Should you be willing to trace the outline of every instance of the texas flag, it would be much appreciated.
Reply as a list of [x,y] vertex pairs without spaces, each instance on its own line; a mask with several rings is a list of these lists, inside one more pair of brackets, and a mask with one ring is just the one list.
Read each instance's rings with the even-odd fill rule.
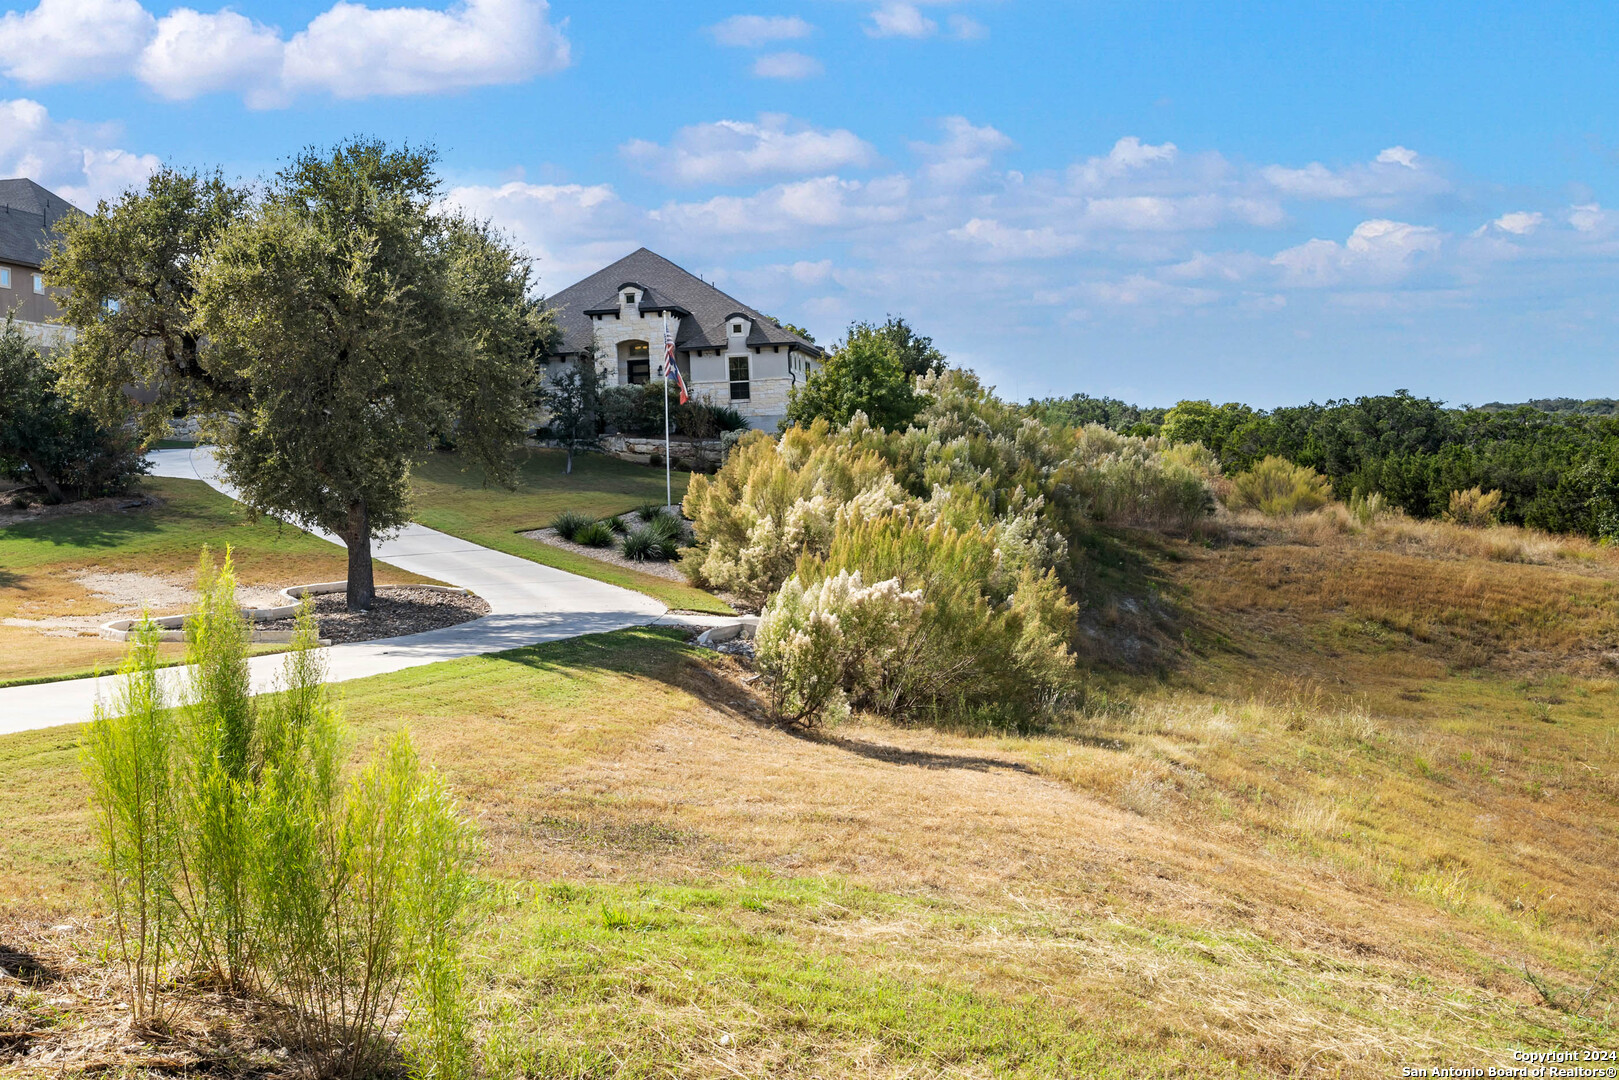
[[679,401],[682,405],[688,402],[689,396],[680,371],[675,361],[675,354],[674,345],[666,319],[664,329],[664,359],[662,376],[666,382],[672,369],[679,392]]

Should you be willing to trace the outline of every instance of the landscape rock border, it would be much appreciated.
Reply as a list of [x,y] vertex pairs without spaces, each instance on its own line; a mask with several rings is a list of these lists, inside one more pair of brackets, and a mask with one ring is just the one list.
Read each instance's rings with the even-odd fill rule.
[[[251,623],[272,622],[296,617],[300,610],[302,598],[347,591],[347,580],[289,586],[278,591],[287,604],[265,608],[243,608],[242,613]],[[185,624],[190,614],[151,617],[150,621],[160,627],[159,640],[165,642],[185,641]],[[109,640],[128,641],[135,625],[142,620],[133,617],[106,622],[100,629],[100,635]],[[471,596],[475,595],[471,590],[459,587],[424,584],[376,585],[376,592],[400,589],[411,589]],[[252,629],[249,640],[256,644],[291,644],[294,632]],[[332,644],[329,640],[321,639],[321,646]]]

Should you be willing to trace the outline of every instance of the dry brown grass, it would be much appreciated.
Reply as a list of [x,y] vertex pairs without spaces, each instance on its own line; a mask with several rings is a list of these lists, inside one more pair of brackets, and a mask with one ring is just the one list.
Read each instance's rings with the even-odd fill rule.
[[1405,648],[1455,667],[1518,671],[1551,670],[1588,676],[1610,674],[1619,663],[1619,550],[1515,527],[1472,528],[1443,522],[1419,522],[1398,516],[1381,519],[1368,529],[1357,528],[1341,505],[1286,521],[1236,514],[1228,520],[1223,541],[1205,548],[1186,545],[1177,550],[1184,562],[1168,572],[1185,588],[1190,609],[1232,639],[1258,637],[1289,642],[1318,662],[1358,633],[1363,644]]
[[[1388,1076],[1401,1064],[1506,1065],[1512,1045],[1606,1045],[1614,1034],[1614,990],[1595,988],[1578,1016],[1551,1005],[1525,976],[1589,988],[1619,919],[1619,695],[1611,680],[1579,674],[1598,661],[1618,574],[1607,550],[1522,539],[1528,557],[1502,562],[1447,527],[1394,522],[1361,533],[1321,519],[1231,523],[1224,543],[1162,543],[1146,556],[1188,615],[1194,650],[1168,682],[1123,681],[1067,730],[1037,737],[955,734],[862,721],[817,734],[771,727],[733,660],[688,652],[644,631],[415,670],[346,686],[350,714],[366,737],[405,724],[482,822],[489,874],[505,882],[563,881],[647,915],[647,929],[618,936],[578,922],[532,922],[542,905],[525,898],[493,911],[474,950],[500,962],[484,975],[480,1030],[589,1045],[650,1075],[994,1075],[995,1063],[941,1067],[805,1024],[805,1013],[760,1006],[761,984],[705,967],[713,959],[658,931],[667,890],[693,887],[725,898],[776,882],[754,908],[702,908],[693,924],[734,928],[726,949],[780,949],[905,987],[964,987],[978,1003],[1007,1003],[1118,1045],[1121,1068],[1197,1075],[1216,1061],[1264,1075]],[[13,915],[83,909],[90,892],[84,814],[68,736],[41,733],[0,744],[0,804],[18,807],[24,831],[0,839],[0,886]],[[717,1014],[741,1017],[757,1038],[745,1052],[719,1050]],[[710,995],[699,1008],[684,989],[695,981]]]

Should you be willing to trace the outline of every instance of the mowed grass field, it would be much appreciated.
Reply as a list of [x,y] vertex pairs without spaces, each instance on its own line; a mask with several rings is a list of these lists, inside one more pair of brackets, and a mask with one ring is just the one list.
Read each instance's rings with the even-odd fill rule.
[[[491,1076],[1393,1076],[1402,1067],[1510,1065],[1513,1048],[1613,1048],[1619,1040],[1614,953],[1619,897],[1619,694],[1585,649],[1586,591],[1613,572],[1605,556],[1515,562],[1421,543],[1254,528],[1213,543],[1119,537],[1175,616],[1186,647],[1164,675],[1097,675],[1087,710],[1060,729],[1030,737],[857,722],[812,734],[773,728],[732,660],[690,648],[669,632],[636,630],[416,669],[341,687],[361,747],[404,725],[480,822],[487,889],[472,945],[477,1026]],[[12,939],[25,940],[96,907],[86,808],[71,729],[0,738],[0,803],[13,811],[0,837],[0,885]],[[1537,649],[1481,646],[1478,635],[1412,634],[1459,571],[1497,582],[1469,602],[1484,625],[1520,626],[1518,574],[1538,584]],[[1324,551],[1336,553],[1324,580],[1278,581]]]
[[[344,549],[272,520],[249,521],[237,504],[197,480],[147,477],[139,487],[154,503],[136,509],[67,515],[0,528],[0,620],[104,615],[121,607],[96,596],[75,578],[84,571],[123,573],[189,581],[205,544],[221,559],[228,544],[232,549],[240,584],[281,587],[301,583],[340,579],[347,573]],[[113,668],[122,654],[122,645],[96,637],[48,636],[26,627],[0,626],[0,682],[88,674]],[[425,579],[378,564],[378,583],[403,583]],[[185,646],[178,644],[163,647],[170,658],[179,658]]]
[[[569,509],[603,518],[630,511],[643,502],[663,504],[666,496],[665,471],[596,454],[576,455],[572,474],[564,473],[565,455],[561,450],[531,449],[520,451],[520,478],[516,490],[486,483],[480,467],[465,468],[456,453],[434,453],[419,463],[412,473],[415,519],[422,524],[492,548],[587,577],[646,593],[673,609],[729,614],[731,609],[718,598],[702,590],[579,555],[519,534],[549,526],[558,514]],[[690,473],[672,472],[673,500],[683,500]]]

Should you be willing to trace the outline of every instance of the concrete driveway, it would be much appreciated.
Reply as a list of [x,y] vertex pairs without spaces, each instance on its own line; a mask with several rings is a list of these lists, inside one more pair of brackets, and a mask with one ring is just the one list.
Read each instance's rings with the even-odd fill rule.
[[[374,557],[395,567],[471,590],[490,604],[491,614],[455,627],[389,639],[333,646],[325,650],[330,681],[355,679],[430,663],[662,621],[690,625],[707,625],[724,620],[681,616],[663,620],[667,609],[651,597],[486,548],[413,523],[391,539],[374,542]],[[105,677],[0,689],[0,735],[89,720],[97,700],[113,695],[114,678]],[[211,452],[204,450],[154,450],[152,475],[201,479],[234,499],[236,492],[219,478]],[[283,657],[272,655],[249,659],[255,693],[273,689]],[[175,667],[163,672],[171,697],[178,697],[186,669]],[[335,544],[335,537],[316,532]]]

